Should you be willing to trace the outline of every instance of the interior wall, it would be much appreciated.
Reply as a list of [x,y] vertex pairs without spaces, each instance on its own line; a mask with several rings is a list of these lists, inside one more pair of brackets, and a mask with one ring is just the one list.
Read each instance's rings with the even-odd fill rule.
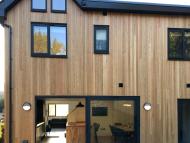
[[81,99],[70,100],[66,99],[65,100],[61,99],[62,100],[46,100],[45,103],[45,121],[47,125],[48,120],[55,119],[59,119],[66,118],[68,117],[49,117],[48,114],[48,104],[69,104],[69,113],[73,111],[78,103],[80,102],[84,105],[85,105],[85,101]]
[[[97,123],[100,124],[100,127],[97,133],[98,136],[111,136],[112,134],[110,129],[110,125],[112,125],[116,123],[122,123],[122,125],[129,125],[133,126],[134,125],[134,104],[133,101],[96,101],[94,102],[90,102],[92,103],[91,107],[101,107],[107,107],[108,108],[108,112],[107,116],[92,116],[92,113],[91,111],[91,117],[91,125],[93,125],[93,123]],[[123,107],[123,104],[127,104],[125,103],[132,104],[133,106],[133,107],[127,108],[128,107]],[[92,112],[92,110],[92,108],[91,109]]]

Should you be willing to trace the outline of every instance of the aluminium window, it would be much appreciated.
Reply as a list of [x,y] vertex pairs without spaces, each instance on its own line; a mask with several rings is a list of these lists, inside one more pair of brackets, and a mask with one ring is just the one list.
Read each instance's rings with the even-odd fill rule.
[[32,51],[31,53],[33,57],[41,57],[58,58],[66,58],[67,56],[67,28],[66,24],[55,24],[37,23],[32,23],[32,41],[31,39],[32,45]]
[[67,0],[51,0],[51,11],[57,13],[66,13]]
[[174,29],[170,28],[168,30],[168,59],[171,60],[190,60],[190,29],[172,28]]
[[31,11],[36,12],[47,12],[47,0],[31,0]]
[[95,25],[94,28],[94,53],[97,54],[109,54],[109,26],[105,25]]

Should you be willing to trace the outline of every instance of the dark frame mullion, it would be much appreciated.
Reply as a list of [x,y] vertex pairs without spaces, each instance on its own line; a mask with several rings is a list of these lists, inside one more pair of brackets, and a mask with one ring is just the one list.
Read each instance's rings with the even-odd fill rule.
[[31,12],[39,12],[46,13],[47,11],[47,0],[45,0],[45,9],[43,9],[33,8],[33,0],[31,0]]
[[67,11],[67,0],[63,0],[65,1],[65,10],[57,10],[53,9],[53,0],[51,0],[51,12],[54,13],[65,13],[66,15]]
[[48,25],[48,43],[47,41],[48,45],[48,55],[50,55],[50,50],[51,46],[50,43],[51,45],[50,38],[50,25]]
[[[94,53],[97,54],[109,54],[109,25],[94,25]],[[97,30],[106,30],[106,39],[107,37],[106,41],[107,39],[106,44],[106,50],[97,50],[96,47],[96,36]]]

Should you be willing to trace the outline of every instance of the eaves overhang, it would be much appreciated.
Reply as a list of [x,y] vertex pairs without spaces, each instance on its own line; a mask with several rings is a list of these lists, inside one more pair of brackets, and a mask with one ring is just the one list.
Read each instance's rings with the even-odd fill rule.
[[126,1],[112,0],[74,0],[81,9],[86,10],[90,10],[107,11],[111,11],[124,12],[135,13],[156,14],[175,15],[190,15],[190,6],[188,5],[182,5],[164,4],[151,3],[133,2]]
[[6,15],[7,11],[13,7],[15,4],[16,6],[16,3],[20,0],[2,0],[0,3],[0,23],[2,24],[4,22]]

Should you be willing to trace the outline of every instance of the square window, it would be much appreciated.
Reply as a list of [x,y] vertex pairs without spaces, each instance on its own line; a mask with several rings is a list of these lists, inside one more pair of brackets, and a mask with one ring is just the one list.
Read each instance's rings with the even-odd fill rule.
[[168,31],[168,59],[171,60],[181,60],[186,61],[190,60],[190,29],[178,28],[169,28]]
[[47,0],[32,0],[32,4],[31,5],[32,11],[33,11],[36,12],[34,11],[39,12],[46,12],[47,10]]
[[101,25],[95,25],[94,28],[94,52],[97,54],[109,54],[109,26]]
[[55,24],[37,23],[32,23],[32,41],[31,39],[32,45],[32,51],[31,53],[33,57],[41,57],[58,58],[66,58],[67,56],[67,28],[66,24]]
[[53,12],[61,13],[59,12],[64,13],[66,12],[66,0],[51,0],[51,6],[52,12]]

